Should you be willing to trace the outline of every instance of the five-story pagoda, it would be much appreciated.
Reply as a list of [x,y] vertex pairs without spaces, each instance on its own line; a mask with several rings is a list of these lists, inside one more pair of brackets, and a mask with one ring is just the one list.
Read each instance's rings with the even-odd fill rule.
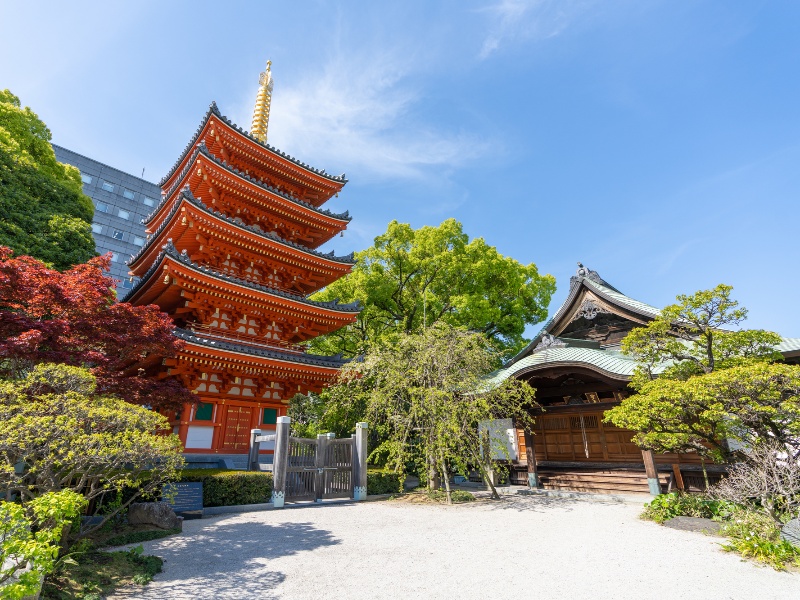
[[155,304],[172,316],[176,326],[175,335],[186,342],[178,357],[142,365],[162,377],[178,377],[199,399],[173,415],[176,429],[187,453],[234,454],[247,453],[250,428],[269,429],[285,411],[287,400],[297,393],[317,392],[333,380],[343,362],[340,358],[308,354],[297,344],[354,322],[360,307],[308,300],[308,295],[351,271],[353,255],[341,257],[314,250],[345,229],[350,215],[332,213],[320,207],[345,186],[346,177],[325,174],[266,144],[266,138],[272,89],[270,62],[262,75],[250,134],[226,119],[213,103],[177,163],[161,182],[162,201],[145,221],[149,236],[145,245],[129,262],[131,275],[141,278],[124,300],[137,305]]

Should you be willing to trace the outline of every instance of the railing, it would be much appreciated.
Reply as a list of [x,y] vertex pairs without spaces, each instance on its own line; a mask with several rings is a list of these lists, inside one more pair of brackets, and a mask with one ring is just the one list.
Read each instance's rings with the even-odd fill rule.
[[199,334],[205,337],[262,348],[267,347],[285,352],[301,354],[305,353],[306,349],[302,346],[286,342],[271,340],[254,336],[250,334],[245,333],[234,330],[225,330],[194,322],[186,324],[186,329]]

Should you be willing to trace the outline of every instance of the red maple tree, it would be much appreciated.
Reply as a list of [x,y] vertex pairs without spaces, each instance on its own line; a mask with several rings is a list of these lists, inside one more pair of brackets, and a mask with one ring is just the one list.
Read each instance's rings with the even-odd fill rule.
[[169,316],[154,305],[137,306],[117,301],[114,280],[106,275],[110,265],[110,255],[97,257],[63,272],[48,268],[43,262],[28,256],[13,257],[12,249],[0,246],[0,375],[16,377],[36,363],[62,363],[90,368],[97,378],[98,392],[112,394],[131,402],[156,408],[175,407],[194,400],[193,396],[178,380],[149,377],[145,370],[161,363],[161,359],[174,357],[183,343],[172,335],[174,325]]

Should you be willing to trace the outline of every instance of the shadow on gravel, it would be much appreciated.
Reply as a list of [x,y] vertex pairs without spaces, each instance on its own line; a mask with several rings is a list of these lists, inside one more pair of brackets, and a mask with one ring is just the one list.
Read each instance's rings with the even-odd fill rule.
[[121,590],[112,598],[205,599],[261,599],[278,598],[274,589],[286,579],[283,573],[268,570],[269,560],[340,543],[329,531],[316,528],[310,523],[284,523],[278,526],[254,522],[229,524],[222,520],[213,520],[196,531],[173,537],[148,545],[146,553],[162,557],[165,561],[164,572],[156,576],[154,582],[142,588]]

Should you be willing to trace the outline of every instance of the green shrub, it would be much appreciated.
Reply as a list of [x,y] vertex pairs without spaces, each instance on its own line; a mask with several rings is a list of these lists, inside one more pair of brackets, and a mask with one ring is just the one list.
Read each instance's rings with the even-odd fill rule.
[[750,558],[770,565],[777,570],[782,570],[788,565],[800,566],[800,549],[785,540],[770,540],[759,537],[754,536],[746,538],[736,537],[730,539],[729,543],[722,546],[726,551],[734,551],[746,558]]
[[186,469],[181,472],[179,482],[203,482],[203,503],[205,507],[228,506],[265,503],[270,502],[273,486],[273,478],[271,473],[223,470],[219,469]]
[[368,495],[385,494],[392,494],[402,492],[403,481],[402,474],[387,470],[369,469],[367,475],[367,491]]
[[711,499],[707,496],[702,494],[690,494],[675,492],[656,496],[650,503],[644,505],[645,509],[641,515],[643,519],[652,520],[660,524],[674,517],[683,516],[706,518],[721,520],[729,516],[733,508],[733,504],[729,502]]

